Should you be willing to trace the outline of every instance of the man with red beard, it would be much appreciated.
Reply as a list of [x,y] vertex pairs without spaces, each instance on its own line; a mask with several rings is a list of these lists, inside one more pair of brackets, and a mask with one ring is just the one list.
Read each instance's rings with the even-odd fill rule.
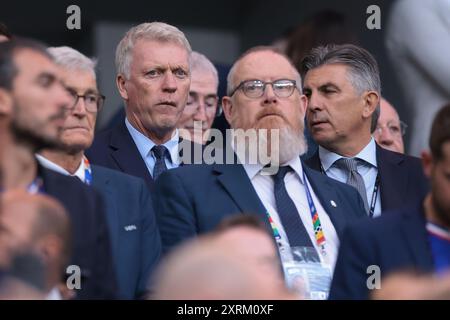
[[[356,190],[307,168],[299,158],[307,150],[303,134],[303,124],[306,106],[306,98],[302,93],[300,75],[285,56],[270,47],[256,47],[246,52],[235,62],[228,76],[227,94],[222,101],[224,113],[232,129],[232,141],[227,142],[236,161],[209,165],[199,165],[175,169],[161,175],[156,185],[156,210],[163,243],[163,249],[167,250],[186,239],[211,230],[226,217],[233,214],[254,213],[263,221],[280,250],[284,252],[293,247],[311,247],[316,257],[329,262],[332,267],[336,258],[339,235],[347,223],[364,215],[363,204]],[[266,143],[269,151],[267,155],[251,148]],[[242,140],[243,136],[251,140]],[[226,156],[227,160],[234,157]]]

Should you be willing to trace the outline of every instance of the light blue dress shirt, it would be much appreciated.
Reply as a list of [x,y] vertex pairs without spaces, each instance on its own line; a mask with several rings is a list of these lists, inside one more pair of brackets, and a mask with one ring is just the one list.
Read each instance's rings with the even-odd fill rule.
[[[125,124],[133,140],[137,147],[140,154],[144,161],[151,176],[153,176],[153,170],[156,162],[156,158],[151,150],[156,144],[150,139],[146,136],[133,127],[126,117]],[[170,154],[170,158],[166,157],[165,162],[167,169],[171,169],[175,168],[179,166],[179,134],[176,129],[170,140],[163,144],[168,150]]]
[[[354,157],[365,161],[359,161],[357,167],[357,171],[363,178],[366,190],[367,200],[370,208],[375,183],[378,172],[376,156],[376,144],[374,139],[372,138],[366,147]],[[346,183],[349,174],[344,170],[334,165],[337,160],[343,158],[341,155],[331,152],[320,146],[319,147],[319,156],[324,172],[330,177],[341,182]],[[381,193],[379,187],[373,216],[379,216],[381,213]]]

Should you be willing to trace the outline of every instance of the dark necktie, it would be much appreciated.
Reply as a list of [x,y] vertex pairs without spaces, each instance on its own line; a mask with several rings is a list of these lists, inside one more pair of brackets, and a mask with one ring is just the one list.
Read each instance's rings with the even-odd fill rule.
[[347,173],[347,181],[346,183],[353,187],[357,190],[361,197],[364,203],[365,209],[368,214],[368,210],[369,212],[368,203],[366,189],[363,178],[362,177],[357,170],[357,166],[358,160],[353,158],[342,158],[336,161],[336,165],[342,169]]
[[155,145],[152,149],[152,151],[154,155],[156,160],[155,165],[153,171],[153,179],[156,180],[160,174],[167,170],[166,164],[165,163],[165,159],[168,152],[168,149],[163,145]]
[[285,175],[292,169],[288,166],[279,167],[278,173],[273,176],[274,182],[274,191],[277,211],[289,241],[290,247],[314,247],[296,208],[295,204],[288,194],[284,181]]

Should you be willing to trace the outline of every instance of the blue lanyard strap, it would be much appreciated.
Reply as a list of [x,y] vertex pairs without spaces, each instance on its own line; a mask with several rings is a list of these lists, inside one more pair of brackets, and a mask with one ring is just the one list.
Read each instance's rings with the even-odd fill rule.
[[[316,207],[312,198],[306,178],[305,172],[303,170],[303,178],[305,186],[305,189],[311,216],[313,224],[313,228],[315,236],[316,242],[321,251],[322,255],[326,255],[325,246],[326,241]],[[277,242],[281,240],[281,236],[273,220],[268,211],[265,211],[272,229],[273,234]]]
[[307,198],[310,211],[313,224],[314,231],[316,242],[320,249],[322,254],[325,255],[325,245],[326,241],[321,223],[316,206],[315,205],[311,195],[306,177],[305,171],[303,169],[303,177],[306,193]]

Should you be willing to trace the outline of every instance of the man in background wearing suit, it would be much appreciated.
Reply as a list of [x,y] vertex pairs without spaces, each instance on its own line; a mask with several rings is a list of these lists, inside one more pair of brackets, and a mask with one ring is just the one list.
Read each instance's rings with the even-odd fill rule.
[[422,172],[419,159],[386,150],[377,145],[371,134],[375,129],[379,114],[380,80],[377,63],[370,53],[360,47],[353,45],[331,45],[315,48],[303,59],[301,72],[304,79],[304,91],[308,99],[307,122],[313,138],[319,146],[318,151],[309,159],[305,161],[308,166],[337,180],[351,185],[357,189],[363,199],[367,214],[371,216],[379,216],[382,211],[397,208],[408,202],[421,199],[428,191],[428,183]]
[[81,287],[74,290],[78,299],[102,299],[115,297],[116,285],[115,273],[112,262],[108,229],[101,196],[95,191],[73,178],[64,176],[44,168],[37,163],[34,153],[45,148],[54,148],[59,146],[58,136],[61,132],[66,116],[67,109],[74,104],[74,98],[70,95],[62,84],[57,67],[43,45],[34,41],[15,39],[0,44],[0,128],[3,139],[0,149],[2,172],[1,190],[24,189],[31,193],[45,193],[56,198],[64,205],[70,216],[73,229],[72,254],[70,263],[80,268]]
[[93,144],[87,154],[92,163],[118,170],[144,179],[151,190],[155,179],[165,170],[175,168],[180,165],[179,148],[179,137],[177,125],[187,102],[190,83],[190,58],[191,48],[189,43],[182,32],[175,27],[163,22],[144,23],[130,29],[118,45],[116,50],[117,86],[126,107],[126,120],[113,128],[97,135]]
[[[376,293],[369,290],[368,284],[375,288],[375,283],[368,278],[374,273],[369,271],[368,266],[376,266],[379,271],[377,278],[383,280],[394,274],[409,276],[413,273],[420,282],[422,273],[433,274],[447,281],[450,270],[450,104],[441,109],[437,114],[432,127],[429,143],[431,152],[424,152],[422,156],[423,168],[426,176],[430,178],[431,190],[425,197],[414,201],[412,205],[382,216],[372,221],[351,225],[345,232],[342,240],[330,295],[331,299],[367,299],[370,295]],[[397,287],[398,297],[405,288]],[[427,289],[433,291],[433,286]]]
[[142,179],[130,176],[120,172],[99,166],[89,164],[89,160],[84,155],[84,151],[92,144],[97,113],[102,106],[104,98],[99,92],[97,88],[94,62],[79,52],[69,47],[48,48],[60,69],[64,84],[74,96],[76,102],[72,107],[64,123],[60,139],[62,148],[56,149],[43,149],[37,157],[40,163],[45,167],[66,175],[71,175],[77,177],[86,184],[91,185],[103,195],[105,201],[107,217],[119,288],[119,298],[132,299],[141,296],[145,293],[149,276],[159,260],[161,245],[159,233],[156,224],[150,192]]
[[[279,131],[279,141],[270,142],[268,148],[272,162],[264,162],[263,157],[257,158],[257,162],[248,161],[245,154],[250,152],[250,145],[259,144],[255,141],[239,145],[239,140],[230,152],[241,163],[216,163],[212,165],[201,164],[170,170],[162,174],[156,185],[155,206],[163,243],[163,249],[167,250],[188,238],[210,231],[226,217],[234,214],[253,213],[263,220],[282,251],[288,251],[292,247],[312,247],[315,253],[333,265],[337,254],[339,233],[347,223],[364,215],[362,200],[354,189],[309,169],[301,163],[300,156],[307,150],[303,134],[303,124],[307,98],[302,93],[300,75],[285,56],[269,47],[256,47],[243,54],[232,67],[228,77],[228,96],[223,98],[223,106],[226,117],[233,129],[237,129],[235,139],[241,133],[246,134],[246,130],[260,134],[263,140],[267,131],[275,136]],[[269,164],[278,170],[275,175],[269,175],[265,168]],[[233,145],[236,141],[228,141]]]
[[191,54],[191,81],[188,101],[178,124],[178,128],[186,130],[180,130],[180,134],[184,134],[183,138],[193,141],[200,144],[206,144],[209,138],[209,131],[217,114],[218,106],[218,95],[219,79],[217,69],[207,57],[199,52],[193,51]]

